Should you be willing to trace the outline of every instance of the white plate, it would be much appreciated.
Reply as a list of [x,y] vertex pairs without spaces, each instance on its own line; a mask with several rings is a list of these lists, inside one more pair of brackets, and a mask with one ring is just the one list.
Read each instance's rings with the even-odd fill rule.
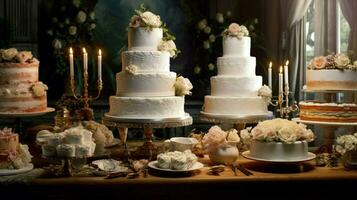
[[279,160],[275,159],[275,160],[259,158],[254,157],[250,155],[250,151],[249,150],[242,153],[243,158],[244,157],[251,160],[267,162],[282,163],[294,163],[308,161],[316,158],[316,155],[310,152],[308,152],[308,154],[305,158],[293,160]]
[[53,108],[48,107],[48,109],[47,107],[44,111],[32,112],[24,112],[20,113],[4,112],[0,112],[0,116],[3,117],[25,117],[40,116],[48,113],[53,112],[56,110]]
[[33,169],[34,165],[33,167],[33,164],[29,164],[29,165],[23,168],[19,169],[0,169],[0,176],[13,175],[27,172]]
[[272,117],[272,112],[268,111],[270,112],[255,114],[239,115],[229,114],[225,114],[213,113],[209,113],[201,111],[200,113],[203,115],[208,116],[206,117],[211,117],[223,119],[248,119],[263,118],[265,118],[263,119]]
[[104,146],[106,147],[104,148],[110,148],[115,146],[119,144],[120,144],[120,139],[116,138],[114,138],[112,143]]
[[198,162],[195,163],[190,169],[184,170],[179,170],[165,169],[157,167],[157,165],[158,161],[152,161],[148,164],[148,168],[149,167],[153,169],[162,171],[171,172],[189,172],[197,170],[202,168],[205,166],[202,163]]

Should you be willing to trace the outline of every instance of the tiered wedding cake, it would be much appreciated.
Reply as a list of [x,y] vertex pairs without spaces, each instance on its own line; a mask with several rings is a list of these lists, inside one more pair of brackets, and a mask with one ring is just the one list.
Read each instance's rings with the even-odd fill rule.
[[39,65],[39,61],[33,57],[32,53],[27,51],[18,51],[14,47],[9,49],[0,49],[0,112],[20,113],[29,112],[38,112],[46,110],[47,106],[47,99],[46,90],[48,89],[46,85],[38,81]]
[[258,91],[262,96],[271,97],[271,90],[267,87],[262,87],[262,76],[256,76],[255,70],[256,68],[256,58],[251,56],[250,55],[251,42],[248,31],[245,26],[240,26],[233,22],[223,33],[223,57],[218,57],[217,62],[218,76],[211,77],[211,95],[205,96],[204,113],[208,114],[231,115],[242,116],[268,114],[267,105],[267,99],[260,96],[258,96]]
[[110,110],[108,115],[123,118],[155,119],[160,118],[176,118],[185,116],[184,107],[184,94],[190,94],[189,90],[193,88],[188,79],[181,77],[176,78],[176,72],[170,72],[170,57],[176,56],[177,50],[174,42],[167,35],[166,28],[163,29],[162,23],[160,17],[148,11],[143,12],[137,11],[137,15],[133,16],[129,25],[128,32],[128,51],[122,52],[122,71],[116,75],[117,87],[116,96],[110,96]]

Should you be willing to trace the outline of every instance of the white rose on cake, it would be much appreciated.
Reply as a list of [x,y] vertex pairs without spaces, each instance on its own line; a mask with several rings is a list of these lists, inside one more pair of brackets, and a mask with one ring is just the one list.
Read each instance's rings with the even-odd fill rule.
[[33,58],[32,52],[28,51],[21,51],[23,52],[19,52],[15,57],[17,61],[23,64],[27,62]]
[[247,28],[243,25],[240,26],[240,25],[236,23],[231,23],[228,28],[223,31],[223,35],[227,36],[236,37],[239,39],[243,38],[245,36],[249,36],[249,32]]
[[159,51],[165,51],[169,52],[170,56],[171,57],[175,57],[177,54],[177,49],[175,44],[173,40],[170,40],[166,41],[162,40],[159,45],[158,48]]
[[137,27],[141,26],[141,19],[138,15],[134,15],[134,17],[133,15],[130,21],[129,26],[129,27],[133,28],[137,28]]
[[319,57],[315,57],[312,61],[311,66],[312,64],[313,69],[321,69],[325,68],[327,63],[327,59],[323,56],[317,56]]
[[41,97],[45,95],[47,90],[48,90],[48,89],[47,85],[46,85],[41,82],[37,82],[39,83],[35,83],[31,88],[33,92],[36,97]]
[[180,76],[176,78],[176,81],[174,86],[175,88],[175,92],[176,96],[190,95],[191,93],[190,91],[193,87],[189,79],[185,78],[181,76]]
[[149,11],[148,11],[141,13],[140,18],[141,16],[142,21],[147,25],[153,28],[157,28],[161,26],[162,24],[160,17],[161,16],[156,15]]
[[336,54],[335,57],[335,63],[337,68],[340,69],[344,69],[350,62],[350,61],[349,57],[344,54]]
[[270,89],[271,88],[265,85],[263,85],[258,91],[258,96],[260,96],[264,98],[267,103],[269,103],[271,101],[272,95],[272,90]]
[[127,66],[126,65],[125,70],[126,72],[132,75],[136,74],[136,73],[138,69],[139,68],[135,65],[131,64]]
[[12,61],[18,53],[17,49],[13,48],[8,48],[10,49],[6,49],[2,51],[2,59],[6,61]]

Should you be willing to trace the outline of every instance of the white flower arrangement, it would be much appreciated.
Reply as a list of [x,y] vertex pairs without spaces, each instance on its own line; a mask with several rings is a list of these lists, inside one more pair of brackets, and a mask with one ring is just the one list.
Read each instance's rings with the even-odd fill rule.
[[236,129],[232,129],[227,131],[222,130],[219,126],[214,126],[210,128],[207,134],[205,134],[202,140],[202,142],[204,149],[208,152],[212,151],[218,148],[223,145],[227,144],[229,142],[233,142],[238,143],[240,142],[240,138]]
[[47,85],[45,85],[45,84],[41,82],[38,82],[34,84],[31,88],[31,89],[33,93],[36,97],[40,97],[45,96],[46,92],[48,89]]
[[337,137],[336,142],[338,144],[334,145],[334,150],[340,154],[343,155],[348,152],[353,151],[357,151],[357,133],[352,134],[354,135],[345,135]]
[[236,23],[231,23],[228,28],[223,31],[222,35],[225,36],[238,37],[236,38],[240,39],[246,36],[249,36],[249,32],[247,28],[243,25],[240,25]]
[[306,126],[303,124],[299,124],[295,122],[284,119],[277,118],[277,119],[262,121],[264,122],[259,122],[257,126],[253,129],[250,127],[241,131],[240,133],[244,143],[249,144],[251,140],[256,140],[266,142],[281,142],[289,144],[293,143],[297,141],[305,141],[309,142],[313,141],[315,137],[313,132],[309,129],[306,129]]
[[190,91],[193,87],[189,79],[185,78],[181,76],[180,76],[176,78],[176,81],[174,85],[175,89],[175,95],[178,96],[191,95],[191,91]]
[[258,96],[260,96],[267,102],[265,103],[270,103],[271,101],[272,95],[272,91],[270,87],[266,85],[263,85],[258,91]]
[[325,56],[318,56],[313,58],[309,63],[307,67],[308,69],[317,70],[330,70],[334,69],[345,70],[357,70],[357,62],[355,61],[352,63],[348,55],[341,53],[339,54],[332,54]]
[[125,72],[132,75],[135,75],[138,69],[139,68],[135,65],[131,64],[125,67]]
[[166,40],[168,41],[162,40],[159,45],[158,48],[159,51],[164,51],[169,52],[170,56],[171,57],[175,58],[178,54],[178,49],[177,49],[175,44],[173,40]]

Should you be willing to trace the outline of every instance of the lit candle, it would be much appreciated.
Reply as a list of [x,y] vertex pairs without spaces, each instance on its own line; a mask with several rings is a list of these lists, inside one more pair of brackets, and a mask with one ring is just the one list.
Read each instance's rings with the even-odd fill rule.
[[84,74],[88,74],[88,56],[85,48],[83,48],[83,62]]
[[289,86],[287,85],[289,85],[288,74],[288,70],[289,60],[287,60],[284,67],[284,75],[285,85]]
[[73,79],[74,79],[74,65],[73,54],[73,50],[71,47],[69,51],[70,66],[70,78]]
[[269,63],[268,74],[268,84],[271,89],[272,89],[272,62]]
[[282,72],[283,70],[282,66],[280,66],[279,75],[279,93],[283,93],[283,76]]
[[101,49],[99,49],[98,60],[98,80],[101,80],[102,78],[102,54]]

